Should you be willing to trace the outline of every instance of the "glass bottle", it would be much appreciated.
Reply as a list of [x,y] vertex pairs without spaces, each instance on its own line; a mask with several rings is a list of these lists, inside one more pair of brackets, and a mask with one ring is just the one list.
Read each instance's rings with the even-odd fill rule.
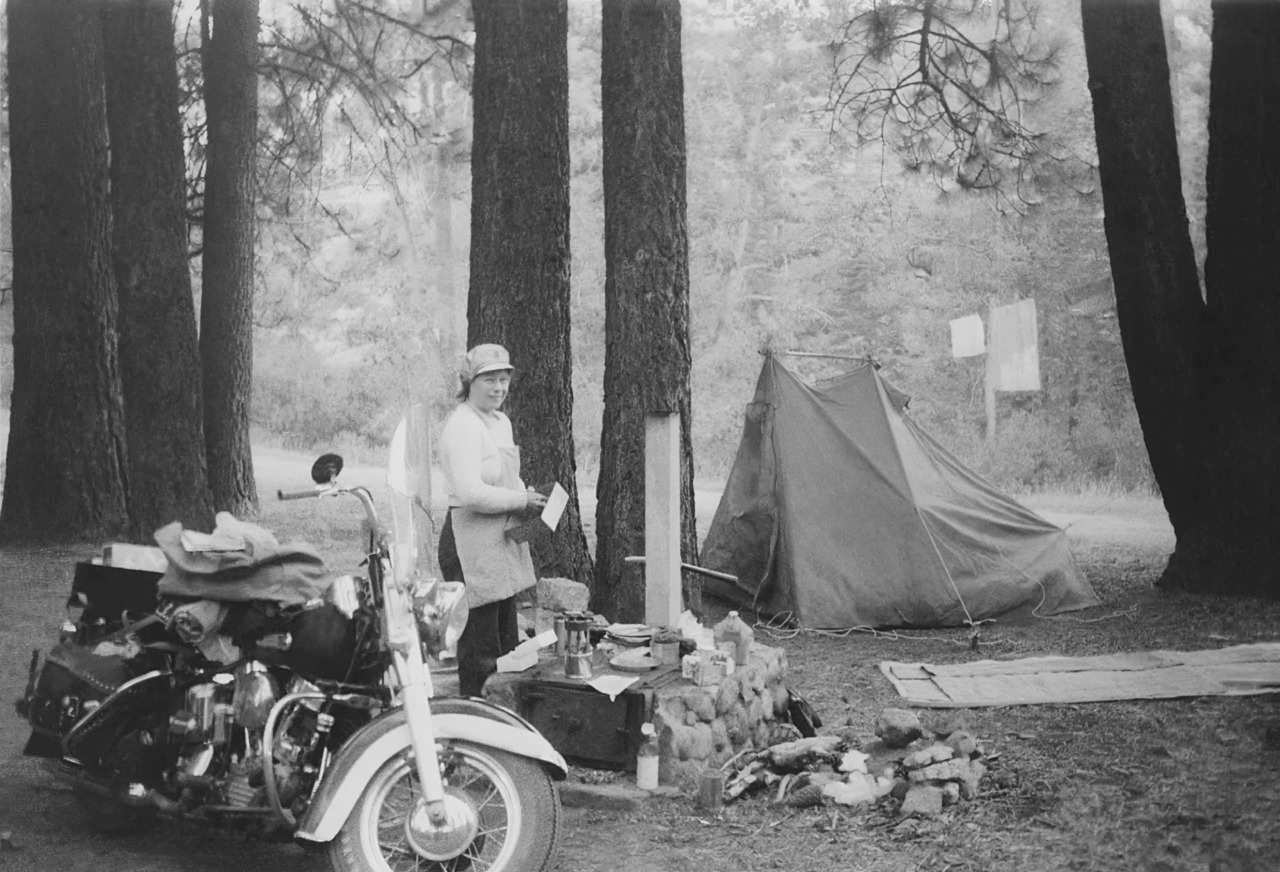
[[637,753],[636,780],[637,786],[642,789],[653,790],[658,786],[659,748],[655,725],[650,722],[645,722],[641,727],[642,740]]
[[713,637],[717,649],[725,651],[732,657],[735,665],[741,666],[748,662],[750,649],[754,639],[754,632],[739,616],[737,610],[729,612],[727,617],[713,627]]

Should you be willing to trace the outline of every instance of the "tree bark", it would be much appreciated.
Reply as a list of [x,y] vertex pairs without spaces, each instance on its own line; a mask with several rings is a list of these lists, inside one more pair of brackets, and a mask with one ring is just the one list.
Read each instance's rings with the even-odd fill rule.
[[103,55],[101,21],[96,7],[67,0],[9,0],[8,85],[12,161],[14,337],[14,381],[4,500],[0,515],[0,540],[95,541],[122,534],[127,526],[125,429],[116,341],[116,290],[112,271],[107,122],[103,94]]
[[132,540],[150,544],[155,530],[176,519],[195,529],[211,529],[214,518],[206,470],[198,344],[187,247],[183,148],[172,15],[174,0],[123,0],[106,5],[104,16],[107,104],[111,146],[111,187],[114,224],[114,258],[119,304],[119,347],[129,459],[129,505]]
[[[678,0],[604,0],[602,11],[602,91],[606,282],[604,409],[597,509],[597,586],[592,599],[592,608],[618,621],[643,621],[645,605],[644,574],[638,564],[624,564],[625,556],[644,554],[645,414],[652,412],[679,412],[681,421],[681,478],[682,560],[697,563],[691,436],[688,245],[686,219],[686,155],[681,58],[681,18]],[[683,584],[686,606],[700,612],[700,582],[687,574]]]
[[1180,183],[1167,59],[1158,0],[1122,3],[1084,0],[1082,10],[1109,247],[1123,345],[1144,438],[1178,542],[1159,584],[1203,593],[1280,595],[1280,580],[1273,569],[1280,557],[1280,355],[1280,273],[1272,255],[1280,238],[1280,173],[1274,165],[1274,143],[1280,132],[1280,61],[1272,49],[1280,33],[1280,8],[1272,4],[1215,3],[1211,78],[1205,291],[1201,294]]
[[1083,0],[1082,17],[1105,212],[1104,223],[1116,293],[1118,317],[1133,393],[1153,469],[1175,530],[1196,512],[1204,457],[1197,380],[1203,365],[1204,311],[1182,193],[1172,103],[1159,0],[1119,3]]
[[1213,4],[1206,226],[1207,367],[1201,382],[1208,435],[1207,457],[1210,469],[1196,514],[1178,532],[1178,547],[1161,584],[1204,592],[1280,596],[1280,403],[1280,241],[1280,169],[1276,163],[1276,142],[1280,140],[1280,56],[1275,47],[1280,37],[1280,7],[1272,3],[1218,2]]
[[570,578],[590,585],[592,570],[577,499],[576,464],[572,430],[573,393],[571,380],[567,8],[565,0],[475,0],[474,7],[476,34],[473,94],[472,197],[468,345],[492,341],[506,346],[516,367],[513,388],[506,407],[522,451],[524,480],[531,485],[557,480],[570,494],[570,504],[554,536],[533,542],[533,557],[539,575]]
[[204,197],[203,262],[200,335],[207,469],[215,509],[239,516],[255,515],[258,501],[252,461],[249,422],[252,394],[252,323],[254,288],[254,192],[257,109],[257,35],[259,19],[259,0],[204,0],[207,17],[203,52],[208,142]]

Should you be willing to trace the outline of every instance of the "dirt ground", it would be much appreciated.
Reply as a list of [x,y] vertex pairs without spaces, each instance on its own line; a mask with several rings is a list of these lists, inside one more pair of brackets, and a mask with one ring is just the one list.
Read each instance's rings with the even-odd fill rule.
[[[1055,870],[1140,870],[1147,872],[1261,872],[1280,868],[1280,696],[1263,696],[966,710],[955,713],[997,759],[977,798],[932,819],[899,819],[889,800],[873,807],[788,810],[759,795],[731,804],[717,817],[707,817],[685,797],[652,798],[632,813],[568,809],[559,869],[631,872],[846,869],[873,872],[1049,872]],[[850,729],[870,739],[878,712],[899,700],[876,666],[882,660],[916,659],[936,663],[1055,654],[1080,655],[1161,648],[1200,649],[1247,642],[1280,640],[1280,603],[1168,595],[1152,587],[1173,539],[1157,502],[1056,497],[1027,499],[1028,504],[1068,530],[1077,557],[1105,606],[1072,616],[985,625],[977,653],[962,629],[897,634],[773,634],[760,626],[756,639],[786,649],[790,685],[808,698],[825,722],[822,732]],[[46,776],[38,762],[20,755],[28,731],[10,705],[22,692],[32,648],[46,648],[56,634],[73,565],[95,549],[0,550],[3,619],[0,632],[0,836],[0,870],[195,872],[254,867],[286,872],[324,868],[323,861],[290,844],[266,844],[177,825],[138,837],[107,839],[90,831],[67,790]],[[265,504],[264,522],[287,538],[307,538],[345,570],[356,516],[335,504]],[[264,495],[305,481],[305,466],[281,455],[263,458],[258,479]],[[699,506],[708,521],[715,504]]]

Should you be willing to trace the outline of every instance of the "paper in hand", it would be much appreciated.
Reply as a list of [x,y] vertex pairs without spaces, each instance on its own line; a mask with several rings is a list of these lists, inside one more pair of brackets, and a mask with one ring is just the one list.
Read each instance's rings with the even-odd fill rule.
[[504,532],[507,537],[518,542],[528,542],[539,536],[548,535],[555,530],[568,502],[568,494],[557,482],[536,486],[534,490],[547,496],[547,503],[539,515],[510,527]]
[[568,503],[568,493],[557,482],[552,485],[547,502],[541,513],[541,519],[551,531],[555,530]]

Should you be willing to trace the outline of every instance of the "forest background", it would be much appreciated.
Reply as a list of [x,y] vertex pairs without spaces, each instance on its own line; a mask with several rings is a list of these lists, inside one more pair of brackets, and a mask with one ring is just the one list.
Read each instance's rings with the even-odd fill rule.
[[[723,480],[732,462],[764,348],[833,357],[789,357],[787,364],[814,379],[848,366],[841,357],[871,352],[889,379],[911,394],[915,419],[965,461],[1006,488],[1155,490],[1132,398],[1115,316],[1095,152],[1077,1],[1043,0],[1037,5],[1036,37],[1059,52],[1051,83],[1028,96],[1026,125],[1042,134],[1051,155],[1087,168],[1067,179],[993,193],[963,190],[875,144],[857,148],[831,111],[833,44],[854,3],[839,0],[686,0],[682,5],[688,180],[694,463],[700,482]],[[425,120],[434,148],[388,149],[386,133],[354,100],[336,104],[319,136],[321,159],[303,184],[265,171],[259,209],[252,422],[255,442],[298,450],[336,450],[358,459],[377,460],[404,402],[425,397],[446,408],[465,330],[468,251],[470,98],[466,70],[425,67],[405,88],[400,109]],[[570,0],[569,33],[574,434],[579,475],[595,482],[603,411],[604,283],[599,4],[590,0]],[[1165,0],[1164,13],[1184,182],[1198,262],[1202,262],[1209,26],[1208,0]],[[982,357],[952,359],[949,321],[1025,298],[1037,300],[1042,391],[1001,395],[996,436],[986,440]],[[7,406],[12,381],[8,170],[6,146],[0,219],[3,339],[0,402]],[[262,89],[264,116],[283,109],[280,97]],[[263,3],[264,34],[271,32],[273,4]]]

